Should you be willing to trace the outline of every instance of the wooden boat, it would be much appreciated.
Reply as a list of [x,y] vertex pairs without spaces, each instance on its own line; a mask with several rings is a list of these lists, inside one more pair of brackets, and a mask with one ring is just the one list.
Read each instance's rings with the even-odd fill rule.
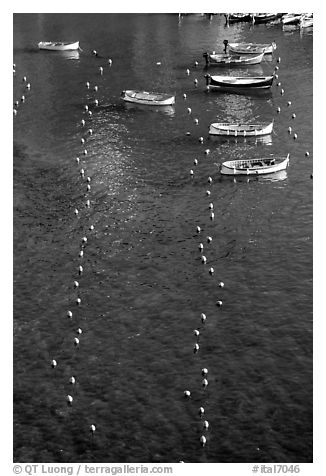
[[258,54],[262,53],[267,54],[273,53],[273,52],[276,48],[276,44],[277,43],[273,42],[270,44],[265,44],[243,43],[228,43],[229,51],[232,55],[233,53],[242,55],[245,54]]
[[130,90],[126,90],[121,93],[122,98],[124,101],[146,105],[164,106],[171,105],[175,103],[175,96],[165,93],[159,93],[143,91]]
[[214,135],[228,136],[241,137],[249,137],[253,136],[255,137],[270,134],[272,133],[274,121],[270,123],[260,124],[246,124],[238,123],[240,124],[230,123],[212,123],[209,128],[209,134]]
[[259,13],[253,15],[253,22],[257,24],[262,23],[266,23],[273,20],[277,19],[277,14],[269,13]]
[[313,14],[305,14],[307,15],[303,15],[301,19],[299,24],[300,28],[305,28],[312,27],[313,25]]
[[252,15],[249,13],[232,13],[228,14],[224,14],[227,23],[243,22],[247,22],[252,20]]
[[288,13],[281,18],[281,23],[284,25],[298,25],[303,15],[302,14]]
[[220,173],[223,175],[264,175],[273,173],[278,172],[287,168],[289,163],[289,154],[285,157],[275,157],[273,156],[265,158],[259,158],[239,160],[228,161],[221,163]]
[[263,52],[257,55],[240,55],[232,54],[232,55],[221,53],[223,54],[218,54],[205,52],[203,55],[206,61],[206,66],[222,66],[245,65],[252,65],[261,63],[263,58],[264,54]]
[[59,51],[78,50],[79,48],[79,41],[71,43],[72,42],[39,42],[38,45],[39,49],[50,50],[55,51]]
[[206,73],[205,77],[208,90],[209,89],[234,89],[232,90],[241,89],[265,89],[271,87],[273,82],[274,76],[238,76],[218,76],[216,75],[212,76]]

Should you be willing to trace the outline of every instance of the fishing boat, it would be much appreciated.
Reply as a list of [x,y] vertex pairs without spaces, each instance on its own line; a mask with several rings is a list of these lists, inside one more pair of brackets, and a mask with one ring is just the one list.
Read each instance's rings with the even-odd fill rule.
[[270,123],[260,124],[248,124],[238,123],[240,124],[232,123],[214,123],[210,124],[209,131],[209,135],[231,136],[238,137],[249,137],[254,136],[254,137],[271,134],[273,130],[274,120]]
[[261,23],[266,23],[274,20],[277,19],[277,14],[271,13],[260,13],[256,14],[253,14],[253,22],[258,24]]
[[39,49],[50,50],[55,51],[59,51],[78,50],[79,48],[79,41],[71,43],[72,42],[39,42],[38,45]]
[[284,25],[297,25],[299,24],[301,19],[303,16],[303,14],[290,13],[283,15],[283,17],[281,19],[281,23]]
[[206,80],[207,88],[212,90],[217,89],[229,89],[233,90],[242,89],[263,89],[270,88],[272,85],[274,77],[273,75],[269,76],[220,76],[216,75],[212,76],[208,74],[205,75]]
[[206,61],[206,66],[222,66],[245,65],[252,65],[261,63],[263,58],[264,54],[263,52],[257,55],[239,55],[233,54],[231,55],[222,53],[218,54],[205,52],[203,55]]
[[220,173],[223,175],[264,175],[273,173],[278,172],[287,168],[289,163],[289,154],[285,157],[278,157],[272,156],[265,158],[259,158],[227,161],[222,163],[220,169]]
[[123,101],[147,105],[164,106],[171,105],[175,103],[175,96],[165,93],[159,93],[143,91],[129,90],[124,90],[121,94]]
[[241,54],[258,54],[262,53],[267,54],[271,54],[276,48],[276,44],[277,43],[273,42],[269,44],[242,43],[228,43],[229,51],[230,53]]
[[313,25],[313,14],[306,14],[301,17],[299,25],[300,27],[301,28],[305,28],[312,27]]
[[253,16],[249,13],[231,13],[229,14],[224,14],[227,23],[244,22],[246,22],[251,21],[252,17]]

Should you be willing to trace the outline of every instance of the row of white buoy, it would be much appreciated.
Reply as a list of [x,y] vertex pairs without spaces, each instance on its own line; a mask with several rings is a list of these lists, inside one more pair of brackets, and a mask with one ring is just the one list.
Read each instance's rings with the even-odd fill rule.
[[[25,94],[27,94],[25,93],[31,90],[31,83],[29,82],[27,82],[27,77],[25,76],[23,76],[22,81],[24,84],[24,95],[23,93],[20,99],[21,100],[15,100],[14,105],[13,111],[13,115],[16,116],[18,112],[18,108],[20,103],[25,103],[26,98]],[[13,68],[14,76],[16,73],[16,63],[15,65],[14,63]]]

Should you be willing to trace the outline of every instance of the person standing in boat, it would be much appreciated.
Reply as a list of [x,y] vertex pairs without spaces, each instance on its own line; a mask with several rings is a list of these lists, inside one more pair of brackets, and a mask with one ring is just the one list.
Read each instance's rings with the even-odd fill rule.
[[226,54],[227,53],[228,41],[229,40],[225,40],[223,41],[224,47],[224,53]]

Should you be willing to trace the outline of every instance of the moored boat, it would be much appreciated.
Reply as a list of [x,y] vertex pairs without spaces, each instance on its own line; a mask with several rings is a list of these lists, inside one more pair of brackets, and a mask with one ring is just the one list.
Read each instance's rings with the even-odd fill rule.
[[39,42],[38,44],[38,48],[40,49],[56,51],[60,51],[77,50],[79,49],[79,41],[75,42]]
[[269,44],[242,43],[228,43],[229,51],[230,53],[243,54],[258,54],[262,53],[267,54],[271,54],[276,48],[276,44],[277,43],[273,42]]
[[239,124],[231,123],[214,123],[210,124],[209,130],[209,134],[212,135],[230,136],[239,137],[254,137],[271,134],[273,130],[274,120],[270,123],[260,124],[249,124],[237,123]]
[[289,163],[289,154],[285,157],[277,156],[279,157],[272,156],[264,158],[259,158],[227,161],[222,163],[220,169],[220,173],[223,175],[264,175],[273,173],[278,172],[287,168]]
[[305,28],[312,27],[313,25],[313,14],[306,14],[301,17],[299,25],[300,27],[301,28]]
[[252,20],[252,15],[249,13],[231,13],[227,14],[224,14],[227,23],[243,22],[247,22]]
[[257,55],[251,55],[223,54],[225,53],[218,54],[205,52],[203,55],[206,61],[206,66],[222,66],[245,65],[252,65],[261,63],[265,52],[263,52]]
[[171,105],[175,103],[175,96],[170,94],[164,93],[149,92],[145,91],[128,90],[124,90],[121,94],[123,101],[147,105],[153,105],[157,106],[160,105],[164,106]]
[[273,82],[274,76],[229,76],[216,75],[212,76],[207,73],[205,76],[206,80],[207,88],[212,90],[217,89],[229,89],[233,90],[242,89],[263,89],[270,88]]
[[303,16],[303,14],[290,13],[283,15],[283,17],[281,19],[281,23],[284,25],[297,25],[299,24],[301,19]]
[[277,19],[277,14],[271,13],[260,13],[256,14],[253,14],[253,22],[258,24],[259,23],[266,23],[273,20]]

